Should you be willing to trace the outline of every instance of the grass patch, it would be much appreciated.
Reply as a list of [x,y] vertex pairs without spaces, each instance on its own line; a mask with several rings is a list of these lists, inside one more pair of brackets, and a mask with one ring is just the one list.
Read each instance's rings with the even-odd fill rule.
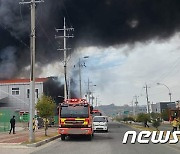
[[157,131],[157,129],[153,127],[148,127],[150,128],[142,126],[133,124],[128,125],[133,128],[134,128],[144,131],[152,131],[150,132],[155,131]]
[[46,137],[44,134],[40,136],[35,137],[35,141],[33,142],[26,141],[21,144],[31,144],[39,142],[50,138],[53,137],[57,136],[59,134],[56,132],[52,133],[49,133]]

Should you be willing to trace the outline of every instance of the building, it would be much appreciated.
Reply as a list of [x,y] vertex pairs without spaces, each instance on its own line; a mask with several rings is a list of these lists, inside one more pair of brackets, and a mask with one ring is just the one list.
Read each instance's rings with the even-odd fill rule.
[[153,113],[151,112],[156,113],[157,113],[157,105],[155,104],[150,104],[150,113]]
[[175,102],[159,102],[155,104],[151,104],[151,112],[158,113],[162,113],[164,110],[169,109],[175,109],[176,107],[176,106]]
[[[9,80],[0,80],[0,109],[6,108],[10,109],[14,111],[29,111],[30,97],[30,80],[28,79],[13,79]],[[51,96],[56,101],[58,98],[58,96],[62,96],[63,94],[63,85],[60,84],[57,77],[50,77],[46,78],[36,78],[35,83],[35,100],[36,102],[38,98],[40,98],[43,93],[46,95]]]
[[137,106],[137,107],[136,111],[137,110],[136,114],[143,113],[147,113],[147,106],[145,105],[141,105]]
[[[29,111],[30,95],[30,80],[28,79],[13,79],[11,80],[1,80],[0,83],[0,108],[7,108],[12,109],[15,111]],[[36,101],[43,93],[43,84],[46,82],[48,78],[37,78],[35,81],[35,95]]]

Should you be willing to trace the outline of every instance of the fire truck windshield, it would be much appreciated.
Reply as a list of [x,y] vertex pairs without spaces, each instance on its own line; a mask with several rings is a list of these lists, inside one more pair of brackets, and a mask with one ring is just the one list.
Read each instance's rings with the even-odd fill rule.
[[75,118],[79,117],[77,118],[87,118],[89,117],[88,106],[62,106],[61,108],[61,112],[60,116],[63,118],[71,117]]

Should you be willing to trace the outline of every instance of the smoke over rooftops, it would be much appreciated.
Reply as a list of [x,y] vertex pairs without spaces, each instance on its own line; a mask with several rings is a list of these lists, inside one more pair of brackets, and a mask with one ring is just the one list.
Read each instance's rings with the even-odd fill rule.
[[[75,37],[71,42],[74,42],[70,45],[76,48],[84,46],[101,46],[105,47],[120,44],[130,44],[139,41],[147,41],[155,38],[161,39],[165,39],[173,35],[174,33],[179,31],[180,21],[180,0],[102,0],[77,0],[79,1],[71,0],[45,0],[45,3],[37,4],[37,15],[36,19],[37,37],[37,56],[36,60],[40,66],[59,60],[64,55],[56,50],[58,46],[54,38],[55,32],[55,28],[62,28],[63,24],[63,17],[66,17],[68,26],[72,26],[76,29],[74,33]],[[18,76],[19,71],[21,75],[23,69],[30,64],[29,55],[29,48],[30,14],[30,7],[26,5],[20,6],[19,3],[20,0],[0,0],[0,43],[0,74],[4,73],[9,75],[0,75],[0,78],[9,78]],[[10,74],[4,69],[2,69],[2,63],[4,68],[10,68],[8,60],[4,58],[10,56],[14,56],[13,59],[15,59],[14,69]],[[9,55],[3,56],[6,49]],[[7,62],[7,66],[4,66]]]

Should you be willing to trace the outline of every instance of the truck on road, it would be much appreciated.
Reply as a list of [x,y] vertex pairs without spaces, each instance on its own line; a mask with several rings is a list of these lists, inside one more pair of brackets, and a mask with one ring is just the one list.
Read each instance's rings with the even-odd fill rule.
[[97,109],[93,109],[92,112],[93,117],[96,116],[102,116],[102,113]]
[[88,137],[89,140],[91,140],[93,135],[92,121],[92,117],[91,112],[92,112],[92,108],[88,102],[84,99],[66,99],[68,100],[64,100],[64,102],[59,104],[59,126],[58,131],[60,135],[61,133],[61,140],[65,140],[67,136],[79,135],[83,135]]

